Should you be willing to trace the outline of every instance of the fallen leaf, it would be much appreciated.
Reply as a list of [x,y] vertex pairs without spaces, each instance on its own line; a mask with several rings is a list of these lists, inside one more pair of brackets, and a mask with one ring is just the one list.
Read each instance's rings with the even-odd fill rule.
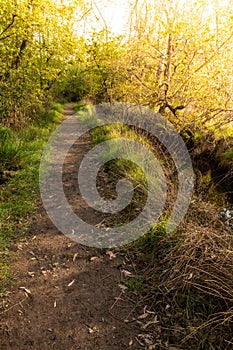
[[116,254],[111,251],[107,251],[106,254],[107,255],[109,255],[111,261],[113,258],[116,258]]
[[129,343],[129,346],[132,346],[133,344],[133,340],[131,339]]
[[92,262],[96,261],[100,261],[102,259],[96,256],[94,256],[90,258],[91,263]]
[[121,292],[126,292],[124,291],[128,289],[128,287],[122,284],[118,284],[118,287],[123,291]]
[[32,251],[30,251],[29,254],[32,254],[30,255],[35,256],[35,253]]
[[35,272],[31,271],[28,271],[28,274],[30,277],[34,277],[35,276]]
[[78,253],[75,253],[73,257],[73,261],[74,263],[77,257],[78,257]]
[[26,293],[24,294],[28,297],[32,297],[32,294],[30,290],[24,287],[19,287],[19,289],[21,289]]
[[138,317],[139,321],[141,319],[144,319],[148,317],[149,315],[149,313],[145,313],[139,316]]
[[193,273],[191,272],[187,279],[189,280],[192,279],[193,275]]
[[98,328],[95,326],[93,327],[89,327],[88,331],[90,335],[91,334],[97,332],[98,332]]
[[126,270],[122,269],[124,270],[121,270],[122,274],[126,277],[131,277],[132,275],[132,273],[130,271]]
[[74,284],[75,280],[74,278],[68,285],[68,287],[72,286]]

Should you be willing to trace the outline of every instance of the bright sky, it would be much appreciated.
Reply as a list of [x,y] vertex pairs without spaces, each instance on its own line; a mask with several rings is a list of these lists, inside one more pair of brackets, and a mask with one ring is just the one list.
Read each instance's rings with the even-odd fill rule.
[[105,29],[106,25],[113,35],[119,35],[123,34],[128,21],[129,13],[129,0],[92,0],[91,2],[92,10],[92,14],[91,19],[86,19],[82,25],[80,31],[80,22],[78,25],[80,34],[88,35],[91,32],[89,31]]
[[100,11],[105,20],[108,27],[110,27],[114,34],[121,34],[124,30],[124,28],[127,23],[129,11],[129,5],[127,0],[113,0],[107,1],[95,0],[93,6],[94,4],[94,10],[96,15],[100,18],[100,23],[101,21],[103,26],[103,21],[99,15],[99,11]]
[[[90,0],[91,6],[94,14],[91,21],[89,18],[89,22],[82,26],[82,31],[85,30],[82,34],[86,35],[90,34],[90,30],[100,30],[105,28],[105,23],[112,33],[116,35],[124,34],[124,30],[129,22],[129,3],[134,1],[126,0]],[[214,10],[218,4],[219,9],[222,9],[231,3],[233,0],[204,0],[205,6],[204,17],[214,15],[215,20]],[[175,8],[181,7],[192,8],[192,3],[197,2],[194,0],[172,0]],[[148,3],[155,3],[160,0],[147,0]],[[144,0],[138,0],[138,3],[144,3]],[[80,31],[80,22],[79,24],[79,33]]]

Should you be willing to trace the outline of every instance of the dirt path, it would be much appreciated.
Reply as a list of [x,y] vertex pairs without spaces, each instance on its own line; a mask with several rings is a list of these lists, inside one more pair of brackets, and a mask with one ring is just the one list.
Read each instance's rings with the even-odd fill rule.
[[[137,326],[136,322],[128,323],[124,321],[132,315],[133,305],[122,291],[120,283],[123,269],[128,269],[127,260],[121,253],[115,254],[85,247],[71,241],[54,227],[41,205],[38,209],[38,213],[32,220],[30,235],[26,238],[20,240],[14,247],[15,252],[12,262],[12,269],[15,276],[15,283],[8,295],[4,300],[5,306],[0,312],[0,350],[7,350],[45,350],[49,349],[76,350],[105,350],[142,349],[135,337],[140,331]],[[72,105],[66,105],[64,112],[65,118],[73,113]],[[68,183],[72,176],[68,165],[64,179]],[[82,141],[77,147],[82,158],[82,150],[87,147]],[[78,211],[81,202],[77,201],[75,205]],[[74,192],[71,186],[67,186],[70,190],[70,196]]]

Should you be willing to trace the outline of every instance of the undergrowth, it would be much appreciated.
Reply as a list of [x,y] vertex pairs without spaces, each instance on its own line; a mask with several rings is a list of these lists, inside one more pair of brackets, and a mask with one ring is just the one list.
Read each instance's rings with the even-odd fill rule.
[[[145,342],[145,349],[212,350],[232,349],[233,343],[233,281],[232,277],[233,265],[233,240],[232,231],[221,220],[218,214],[225,200],[224,194],[220,196],[212,179],[212,174],[209,169],[205,169],[197,178],[194,198],[182,227],[178,230],[168,234],[165,229],[169,216],[167,212],[152,229],[132,244],[126,247],[125,250],[133,263],[135,273],[130,277],[123,278],[121,282],[127,287],[129,294],[133,293],[132,299],[137,295],[137,305],[150,310],[152,314],[156,314],[156,322],[147,322],[142,326],[143,332],[148,332],[150,339],[150,348]],[[131,207],[131,216],[139,208],[147,192],[146,182],[140,169],[118,158],[106,164],[105,172],[102,173],[101,181],[102,188],[104,179],[110,176],[111,182],[116,183],[115,177],[119,175],[130,180],[134,188],[140,188],[138,197],[134,197],[134,207]],[[92,129],[91,138],[93,146],[110,139],[125,137],[142,143],[151,150],[157,147],[151,139],[145,139],[144,135],[137,134],[127,126],[116,123]],[[218,145],[219,159],[226,162],[232,161],[232,150],[226,150]],[[92,127],[96,126],[92,113],[85,119],[86,111],[81,117],[82,121]],[[103,156],[103,160],[108,160],[110,154],[113,158],[118,153],[113,146]],[[196,150],[202,155],[205,150],[201,144],[200,150]],[[168,174],[173,170],[171,166],[168,170]],[[122,215],[121,220],[126,219]],[[165,162],[166,166],[171,164]],[[170,182],[175,180],[170,178]]]
[[0,166],[0,261],[0,276],[1,280],[0,293],[3,293],[6,284],[10,282],[8,278],[8,259],[11,254],[9,247],[12,242],[27,233],[29,225],[29,219],[35,208],[36,202],[39,197],[39,168],[41,155],[45,144],[58,122],[61,120],[63,107],[61,104],[55,103],[48,112],[45,112],[38,116],[36,121],[32,123],[26,128],[15,130],[14,131],[6,127],[0,125],[0,157],[1,161]]
[[[232,231],[218,218],[212,206],[203,208],[198,205],[192,205],[185,222],[180,229],[173,233],[167,234],[165,229],[166,221],[156,226],[128,248],[128,254],[134,263],[135,274],[132,279],[126,279],[122,282],[127,286],[129,293],[136,292],[139,299],[138,304],[142,309],[146,304],[148,309],[156,313],[157,323],[145,329],[154,341],[155,349],[166,349],[170,346],[179,349],[219,350],[232,348],[233,340],[233,281],[232,277],[233,265],[233,238]],[[201,210],[204,216],[208,215],[205,221],[199,218]]]

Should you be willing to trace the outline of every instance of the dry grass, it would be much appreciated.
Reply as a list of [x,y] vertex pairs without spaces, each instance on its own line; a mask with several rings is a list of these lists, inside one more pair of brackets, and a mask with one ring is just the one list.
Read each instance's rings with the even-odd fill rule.
[[229,350],[233,348],[233,237],[232,231],[225,226],[216,215],[216,210],[204,203],[190,207],[186,222],[180,230],[168,236],[165,232],[156,238],[150,254],[147,246],[147,255],[143,250],[138,252],[137,274],[144,283],[141,295],[140,305],[149,305],[150,310],[155,311],[158,319],[157,328],[149,330],[150,335],[155,338],[160,327],[159,339],[155,340],[155,349],[166,349],[173,346],[178,349],[193,350]]
[[[166,335],[167,339],[171,339],[186,349],[232,349],[233,340],[233,234],[227,229],[217,229],[210,225],[206,227],[188,223],[181,233],[176,243],[165,256],[160,263],[162,267],[158,285],[153,292],[157,300],[162,299],[162,305],[169,305],[169,311],[170,319],[161,314],[161,321],[166,329],[167,327]],[[163,306],[159,312],[164,313]]]
[[233,237],[228,230],[222,231],[217,231],[209,227],[201,227],[189,225],[177,244],[166,256],[163,262],[168,269],[164,274],[162,278],[161,287],[165,288],[167,292],[184,288],[186,286],[190,286],[200,291],[205,294],[211,295],[219,299],[226,304],[233,304],[233,280],[232,276],[233,268]]

